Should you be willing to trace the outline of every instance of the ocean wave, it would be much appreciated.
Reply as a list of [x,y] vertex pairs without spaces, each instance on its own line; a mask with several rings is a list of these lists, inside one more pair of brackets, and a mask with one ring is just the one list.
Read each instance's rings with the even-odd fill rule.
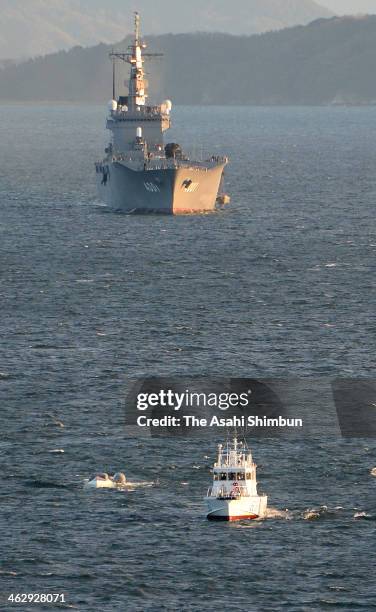
[[364,511],[360,511],[362,512],[356,512],[352,517],[358,520],[376,520],[376,516],[370,514]]
[[301,514],[301,518],[305,520],[316,520],[326,518],[335,518],[342,509],[341,507],[338,507],[330,509],[327,505],[323,505],[317,508],[314,507],[309,509],[304,510]]
[[38,479],[32,479],[34,480],[29,480],[24,483],[27,487],[42,489],[56,488],[63,489],[68,489],[72,486],[61,483],[50,481],[46,481]]
[[283,510],[273,507],[269,507],[267,510],[267,514],[265,518],[270,519],[299,520],[317,520],[325,518],[336,518],[340,512],[344,510],[343,506],[338,506],[331,508],[325,505],[321,506],[308,508],[303,510],[291,510],[287,509]]
[[265,518],[270,519],[284,519],[291,520],[293,517],[293,513],[288,510],[288,509],[284,510],[280,510],[276,508],[272,507],[268,507],[267,510],[267,514]]

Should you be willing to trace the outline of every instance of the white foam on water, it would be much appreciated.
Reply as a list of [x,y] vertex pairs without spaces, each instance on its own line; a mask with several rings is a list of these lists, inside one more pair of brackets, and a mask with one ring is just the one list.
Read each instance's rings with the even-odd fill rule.
[[371,515],[363,511],[361,512],[356,512],[353,516],[353,518],[358,519],[367,518],[371,518]]
[[145,487],[151,487],[157,484],[155,481],[144,481],[142,482],[126,482],[127,486],[132,487],[138,488]]
[[293,518],[292,514],[288,509],[282,510],[272,507],[268,507],[266,513],[266,517],[264,518],[271,519],[284,519],[289,520]]

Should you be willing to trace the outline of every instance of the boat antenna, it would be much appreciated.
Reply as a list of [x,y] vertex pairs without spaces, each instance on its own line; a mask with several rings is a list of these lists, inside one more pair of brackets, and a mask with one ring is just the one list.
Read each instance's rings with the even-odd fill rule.
[[234,445],[234,449],[237,450],[238,443],[237,436],[237,428],[238,427],[234,426],[234,434],[233,434],[234,436],[233,441]]
[[112,65],[113,63],[112,70],[112,99],[115,100],[116,100],[116,87],[115,83],[116,79],[115,66],[115,58],[113,54],[113,48],[112,51],[112,55],[111,53],[112,61]]

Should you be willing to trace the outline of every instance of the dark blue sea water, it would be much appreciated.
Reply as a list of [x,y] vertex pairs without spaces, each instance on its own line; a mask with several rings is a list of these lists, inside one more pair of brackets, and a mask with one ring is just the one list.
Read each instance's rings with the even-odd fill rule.
[[[36,610],[43,606],[9,604],[10,593],[63,592],[67,602],[59,608],[89,611],[262,611],[371,610],[376,608],[375,565],[376,480],[369,472],[376,464],[376,443],[371,439],[345,441],[333,436],[294,440],[258,440],[252,445],[262,489],[268,493],[270,506],[278,510],[268,520],[250,523],[212,524],[206,521],[203,503],[215,450],[213,440],[127,439],[122,428],[127,381],[144,375],[375,377],[376,110],[372,108],[176,108],[171,138],[192,150],[226,154],[232,159],[226,177],[233,204],[217,214],[179,217],[129,216],[110,213],[98,201],[94,186],[94,163],[104,149],[104,107],[1,107],[0,221],[1,373],[0,453],[3,479],[0,494],[1,559],[0,564],[0,610]],[[124,470],[131,479],[158,483],[132,492],[84,491],[83,480],[95,470]]]

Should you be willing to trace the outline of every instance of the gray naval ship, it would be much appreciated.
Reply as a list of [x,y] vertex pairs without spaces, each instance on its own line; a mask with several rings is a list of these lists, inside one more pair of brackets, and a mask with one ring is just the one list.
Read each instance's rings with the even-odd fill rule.
[[[170,128],[171,100],[166,100],[158,106],[147,105],[147,83],[143,66],[145,57],[154,57],[161,54],[144,53],[146,45],[140,38],[139,15],[135,12],[135,28],[133,41],[126,52],[114,52],[110,54],[113,64],[113,96],[109,104],[106,127],[112,132],[111,142],[105,150],[105,158],[96,164],[96,177],[100,199],[113,209],[129,213],[148,213],[185,214],[212,211],[219,205],[228,203],[229,197],[220,192],[222,186],[223,172],[228,160],[224,157],[213,156],[204,161],[189,159],[177,143],[169,143],[164,146],[163,133]],[[115,85],[115,67],[118,60],[130,64],[128,95],[116,98]]]

